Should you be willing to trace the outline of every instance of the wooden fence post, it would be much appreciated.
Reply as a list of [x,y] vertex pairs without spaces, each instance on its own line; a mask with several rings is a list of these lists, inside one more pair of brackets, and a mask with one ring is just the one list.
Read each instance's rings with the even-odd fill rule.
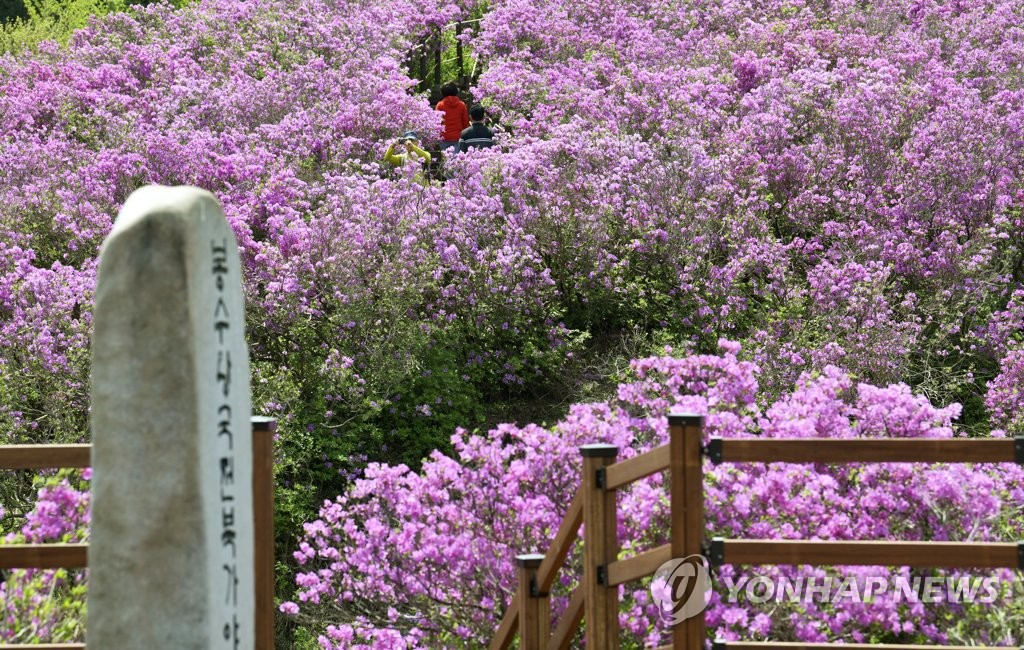
[[550,632],[550,614],[549,597],[547,593],[540,594],[537,578],[537,570],[544,559],[544,555],[531,554],[517,556],[519,584],[518,590],[519,608],[519,626],[520,650],[546,650]]
[[456,23],[456,55],[458,71],[458,81],[460,88],[464,90],[466,86],[465,72],[464,67],[464,55],[461,37],[463,30],[463,23],[461,20]]
[[268,417],[252,417],[253,484],[255,587],[255,650],[274,650],[274,598],[275,582],[273,445],[276,428],[276,420]]
[[583,462],[582,488],[583,498],[584,553],[584,613],[586,644],[587,650],[618,650],[618,587],[607,587],[607,565],[617,559],[618,548],[616,506],[616,493],[612,490],[606,490],[605,468],[615,462],[619,450],[615,445],[596,444],[579,447]]
[[442,33],[440,29],[438,29],[435,36],[434,47],[434,74],[435,86],[439,89],[442,83]]
[[420,45],[419,58],[419,73],[420,87],[423,91],[429,88],[429,84],[427,66],[427,54],[426,50],[428,41],[424,40]]
[[[701,554],[704,534],[702,444],[703,416],[685,413],[672,412],[668,417],[670,434],[670,494],[671,516],[671,547],[673,560]],[[705,637],[704,616],[703,612],[682,621],[673,630],[673,650],[703,650]],[[697,587],[703,591],[703,584]]]

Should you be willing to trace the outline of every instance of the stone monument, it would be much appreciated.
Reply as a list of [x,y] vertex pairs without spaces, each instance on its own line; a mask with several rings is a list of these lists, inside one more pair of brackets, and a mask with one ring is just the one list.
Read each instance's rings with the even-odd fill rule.
[[146,186],[130,195],[101,250],[95,301],[92,376],[93,497],[89,563],[87,646],[99,650],[147,650],[252,649],[254,644],[252,457],[248,355],[245,341],[240,262],[236,240],[214,196],[199,188]]

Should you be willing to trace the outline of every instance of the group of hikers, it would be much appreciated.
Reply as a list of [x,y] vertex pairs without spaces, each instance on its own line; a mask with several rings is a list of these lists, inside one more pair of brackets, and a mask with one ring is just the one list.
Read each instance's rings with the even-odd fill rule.
[[[481,105],[475,104],[469,109],[459,96],[459,88],[455,82],[448,82],[441,86],[442,99],[436,104],[435,109],[442,112],[443,130],[440,145],[440,153],[447,157],[466,152],[473,148],[490,148],[493,144],[493,131],[485,125],[486,111]],[[421,166],[430,164],[432,155],[421,146],[419,134],[415,131],[406,131],[403,135],[391,143],[384,155],[385,162],[394,167],[402,167],[408,162],[414,162]],[[422,181],[422,175],[418,169],[417,178]]]

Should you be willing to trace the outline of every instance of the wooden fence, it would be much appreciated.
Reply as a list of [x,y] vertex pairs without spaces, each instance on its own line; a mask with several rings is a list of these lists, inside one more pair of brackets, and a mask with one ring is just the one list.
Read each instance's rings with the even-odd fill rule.
[[[273,650],[274,638],[274,563],[273,440],[277,420],[263,417],[252,417],[253,474],[255,617],[256,627],[255,650]],[[0,470],[71,468],[85,468],[90,466],[91,444],[71,445],[26,445],[0,446]],[[0,569],[25,568],[87,568],[88,544],[30,544],[8,545],[0,544]],[[44,644],[0,645],[0,650],[83,650],[86,646],[82,643],[64,643],[60,644]]]
[[[669,415],[670,443],[616,464],[618,448],[608,445],[587,445],[580,448],[583,462],[582,481],[546,555],[518,555],[518,588],[489,646],[491,650],[506,650],[518,632],[521,650],[566,650],[584,618],[587,650],[615,650],[619,645],[618,585],[654,574],[660,566],[671,559],[703,554],[712,567],[724,564],[847,565],[965,568],[1024,568],[1024,543],[762,540],[717,538],[705,543],[703,459],[720,462],[854,463],[923,462],[1024,463],[1024,439],[711,439],[706,446],[702,444],[703,417],[677,413]],[[670,471],[671,542],[620,560],[616,521],[616,491],[635,481],[666,469]],[[558,569],[575,543],[581,523],[583,527],[583,574],[560,620],[552,630],[548,595]],[[909,645],[730,642],[714,641],[712,650],[811,650],[868,648],[882,650],[919,650],[930,647]],[[672,644],[657,650],[704,650],[706,638],[703,614],[683,620],[672,629]],[[970,650],[994,650],[972,645]]]

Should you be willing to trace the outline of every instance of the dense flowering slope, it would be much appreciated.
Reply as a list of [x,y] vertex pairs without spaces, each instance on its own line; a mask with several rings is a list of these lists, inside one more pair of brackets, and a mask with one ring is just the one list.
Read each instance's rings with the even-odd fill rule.
[[[625,292],[620,270],[663,253],[664,291],[686,293],[693,307],[676,314],[704,330],[727,331],[752,343],[761,366],[789,382],[803,369],[831,361],[874,380],[910,379],[933,394],[973,398],[984,385],[971,376],[1002,356],[1012,330],[990,326],[1022,279],[1021,234],[1024,35],[1019,2],[962,2],[549,2],[538,12],[530,0],[496,2],[474,46],[491,61],[480,86],[522,136],[559,139],[574,148],[597,137],[635,138],[639,155],[619,157],[620,165],[651,158],[658,171],[609,169],[601,188],[619,200],[603,200],[613,219],[589,210],[590,223],[608,233],[636,227],[633,238],[599,249],[618,258],[588,280]],[[587,150],[569,153],[583,166],[594,155]],[[1019,305],[1008,319],[1020,325]]]
[[[472,45],[490,62],[478,87],[514,133],[513,151],[487,164],[479,177],[489,196],[501,196],[503,217],[526,234],[521,244],[538,277],[550,276],[548,304],[564,304],[567,319],[656,324],[705,351],[720,333],[743,339],[747,357],[757,361],[765,419],[752,426],[740,409],[727,432],[769,435],[950,435],[951,421],[959,417],[961,432],[999,436],[1020,430],[1021,225],[1024,34],[1020,6],[1013,3],[783,3],[535,2],[494,2]],[[566,504],[576,444],[609,439],[636,449],[651,445],[618,412],[600,407],[582,423],[573,416],[553,430],[498,428],[486,440],[459,435],[453,441],[468,469],[439,456],[417,475],[401,467],[378,467],[346,497],[325,506],[296,556],[317,570],[299,576],[299,610],[348,621],[329,626],[320,643],[340,647],[414,644],[474,647],[486,638],[511,590],[511,555],[543,546],[558,514],[544,504]],[[712,530],[770,536],[957,538],[1020,536],[1019,471],[892,467],[812,477],[804,470],[722,471]],[[818,612],[715,607],[708,620],[726,638],[751,631],[760,638],[933,640],[970,639],[1015,643],[1020,613],[1007,625],[979,621],[968,612],[918,609],[878,604]],[[623,622],[633,634],[657,636],[641,589]],[[960,399],[966,407],[934,411],[902,385],[885,388],[851,384],[850,375],[878,383],[905,380],[940,404]],[[645,506],[627,507],[623,531],[656,535],[663,529]],[[801,496],[806,489],[826,496],[820,506]],[[664,413],[664,404],[644,404],[647,415]]]
[[[67,49],[44,43],[36,55],[0,58],[0,443],[82,441],[88,429],[88,342],[97,250],[125,197],[144,183],[197,184],[217,193],[239,236],[247,264],[254,337],[279,303],[275,290],[295,294],[295,271],[286,272],[294,228],[327,191],[328,183],[344,185],[343,174],[361,182],[364,164],[374,165],[382,138],[398,129],[433,130],[438,118],[423,101],[405,92],[413,84],[400,69],[399,57],[433,25],[446,24],[461,10],[455,5],[426,2],[211,2],[176,12],[164,6],[129,15],[110,15],[75,36]],[[65,578],[28,574],[7,585],[0,638],[25,641],[74,638],[82,633],[45,595]],[[52,505],[44,493],[31,513],[32,482],[5,476],[2,531],[30,535],[33,518],[64,519],[64,529],[48,528],[39,541],[60,541],[67,534],[82,535],[81,520]],[[266,289],[265,278],[283,281]],[[67,592],[81,601],[80,587]]]
[[54,411],[72,409],[82,414],[86,395],[82,351],[86,348],[95,255],[125,197],[142,183],[195,184],[216,191],[236,229],[250,269],[263,267],[267,276],[288,277],[269,265],[286,267],[294,220],[301,222],[309,203],[326,192],[324,175],[346,171],[374,158],[378,139],[399,125],[429,130],[436,117],[405,89],[410,85],[395,58],[430,22],[447,22],[446,9],[426,3],[209,2],[180,12],[152,8],[137,16],[113,15],[76,35],[68,51],[44,45],[36,57],[0,60],[0,215],[0,316],[0,372],[5,430],[20,439],[40,425],[56,436],[71,436],[84,430],[82,417],[54,419]]
[[[517,459],[538,439],[560,440],[532,471],[570,479],[575,444],[604,438],[640,450],[662,435],[656,418],[677,395],[619,397],[625,404],[575,408],[558,428],[502,427],[485,439],[459,434],[453,443],[466,467],[435,455],[418,475],[404,471],[433,447],[448,448],[452,430],[485,422],[485,407],[506,398],[573,395],[559,384],[592,381],[595,349],[644,356],[669,343],[682,353],[716,353],[722,336],[742,343],[742,351],[697,362],[643,362],[634,372],[659,364],[667,385],[687,378],[688,363],[724,364],[746,378],[742,395],[708,407],[731,434],[786,431],[806,435],[1003,435],[1024,433],[1022,162],[1024,119],[1024,10],[1015,2],[706,1],[494,0],[467,41],[489,64],[475,91],[502,119],[501,147],[457,160],[447,184],[424,187],[378,166],[387,138],[410,128],[429,135],[440,123],[398,61],[426,33],[480,8],[425,0],[207,0],[176,13],[164,7],[108,17],[75,36],[67,50],[48,45],[32,56],[0,59],[0,433],[3,442],[79,440],[87,428],[88,340],[96,251],[125,196],[143,183],[196,184],[217,193],[238,236],[245,264],[255,404],[282,417],[278,498],[283,549],[326,496],[331,502],[310,526],[298,559],[320,563],[348,543],[362,546],[350,575],[301,576],[299,597],[343,600],[320,609],[307,604],[299,620],[326,645],[351,646],[355,637],[412,637],[425,647],[476,646],[509,597],[509,553],[541,542],[568,488],[555,480],[538,487]],[[983,537],[1022,537],[1020,514],[1005,505],[1019,490],[1019,474],[884,468],[845,497],[831,487],[849,477],[827,473],[830,512],[795,501],[819,534],[912,534],[900,521],[918,521],[929,536],[964,537],[951,518],[965,513]],[[873,633],[890,639],[942,638],[943,612],[828,612],[828,629],[810,624],[823,616],[764,621],[765,612],[716,607],[708,619],[734,633],[748,623],[773,638],[852,638],[852,620],[887,618]],[[746,504],[773,498],[756,479],[787,495],[818,479],[788,472],[719,476],[732,490],[709,515],[719,531],[749,525],[769,536],[812,532],[784,526],[797,510],[745,515]],[[419,591],[416,567],[437,557],[395,560],[415,548],[467,550],[439,595]],[[423,540],[418,505],[434,493],[446,515],[460,516],[456,543]],[[640,499],[622,524],[657,538],[663,528]],[[369,458],[396,462],[375,468],[339,503],[333,500]],[[375,492],[407,501],[411,510],[381,519]],[[525,473],[520,488],[486,481],[509,462]],[[650,635],[641,591],[626,627]],[[485,526],[494,502],[517,504],[507,518]],[[23,488],[5,509],[11,522],[27,513]],[[394,564],[410,582],[393,591],[386,573]],[[481,481],[476,497],[455,487]],[[682,393],[711,400],[706,386]],[[512,520],[526,536],[506,535]]]

